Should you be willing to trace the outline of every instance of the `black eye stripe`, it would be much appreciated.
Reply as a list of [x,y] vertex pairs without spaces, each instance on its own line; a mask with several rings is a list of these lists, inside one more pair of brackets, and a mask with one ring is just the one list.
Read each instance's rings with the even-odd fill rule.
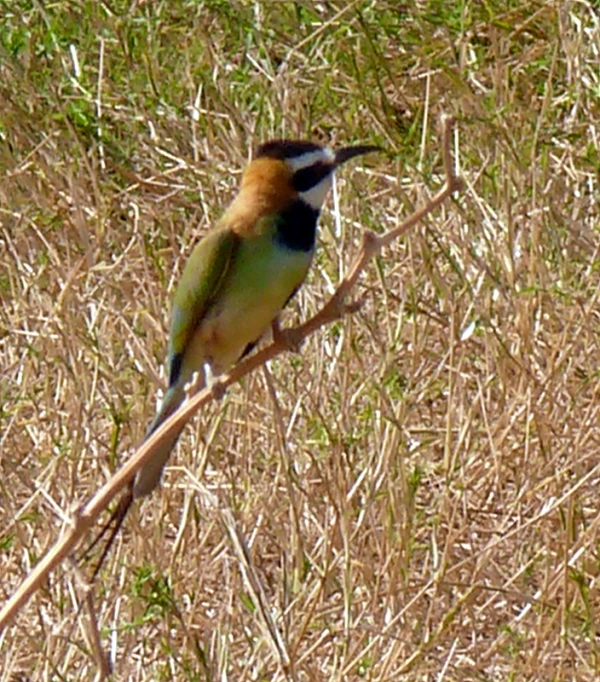
[[293,187],[298,192],[305,192],[316,186],[334,171],[334,166],[319,160],[319,162],[296,171],[293,177]]

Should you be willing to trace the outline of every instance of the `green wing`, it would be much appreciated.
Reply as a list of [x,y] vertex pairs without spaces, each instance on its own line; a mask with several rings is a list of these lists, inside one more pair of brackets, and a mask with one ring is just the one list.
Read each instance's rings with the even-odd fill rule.
[[240,237],[230,230],[222,229],[210,232],[198,243],[185,266],[181,280],[174,295],[169,344],[169,384],[173,385],[178,379],[182,360],[189,342],[218,293],[230,267],[240,243]]

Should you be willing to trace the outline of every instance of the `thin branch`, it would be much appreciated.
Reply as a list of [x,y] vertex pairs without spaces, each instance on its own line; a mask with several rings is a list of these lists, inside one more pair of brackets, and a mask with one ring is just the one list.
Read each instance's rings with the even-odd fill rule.
[[[238,363],[229,373],[222,376],[209,388],[203,390],[186,401],[134,454],[130,459],[96,494],[85,506],[79,508],[73,516],[71,526],[34,569],[0,611],[0,633],[11,622],[22,607],[47,579],[48,575],[71,553],[92,527],[110,502],[134,477],[138,470],[150,460],[162,441],[173,435],[202,407],[212,400],[220,398],[224,390],[269,361],[289,349],[288,335],[282,334],[268,346]],[[442,153],[445,175],[445,184],[427,203],[396,228],[382,235],[366,232],[359,252],[348,273],[342,280],[332,296],[322,309],[306,322],[291,331],[294,339],[301,340],[307,337],[323,326],[342,317],[357,307],[344,303],[369,261],[384,248],[404,234],[455,192],[462,188],[462,182],[453,172],[451,150],[452,134],[455,122],[454,118],[445,117],[442,122]]]

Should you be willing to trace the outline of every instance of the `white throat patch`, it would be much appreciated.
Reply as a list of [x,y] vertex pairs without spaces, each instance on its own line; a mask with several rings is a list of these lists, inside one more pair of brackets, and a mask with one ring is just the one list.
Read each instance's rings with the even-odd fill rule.
[[332,185],[332,175],[329,175],[319,182],[319,183],[308,190],[303,192],[299,192],[299,197],[316,210],[320,210]]

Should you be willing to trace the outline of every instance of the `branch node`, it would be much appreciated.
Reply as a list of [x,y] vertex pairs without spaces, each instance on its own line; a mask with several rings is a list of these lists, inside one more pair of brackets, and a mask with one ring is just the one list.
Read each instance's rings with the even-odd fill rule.
[[301,346],[305,338],[298,328],[289,328],[281,329],[277,320],[272,323],[272,332],[274,342],[279,345],[283,349],[295,353],[299,352]]
[[464,187],[465,187],[465,183],[462,178],[453,174],[448,180],[448,191],[454,194],[454,193],[463,191]]
[[370,230],[368,230],[363,233],[362,240],[362,248],[367,258],[370,258],[373,254],[377,252],[379,248],[379,238],[377,234]]
[[77,534],[81,527],[84,522],[83,509],[83,505],[79,503],[72,505],[69,515],[69,523],[71,527],[71,531]]
[[347,314],[352,314],[358,312],[362,308],[366,301],[366,291],[358,298],[352,301],[348,302],[343,305],[343,312]]

